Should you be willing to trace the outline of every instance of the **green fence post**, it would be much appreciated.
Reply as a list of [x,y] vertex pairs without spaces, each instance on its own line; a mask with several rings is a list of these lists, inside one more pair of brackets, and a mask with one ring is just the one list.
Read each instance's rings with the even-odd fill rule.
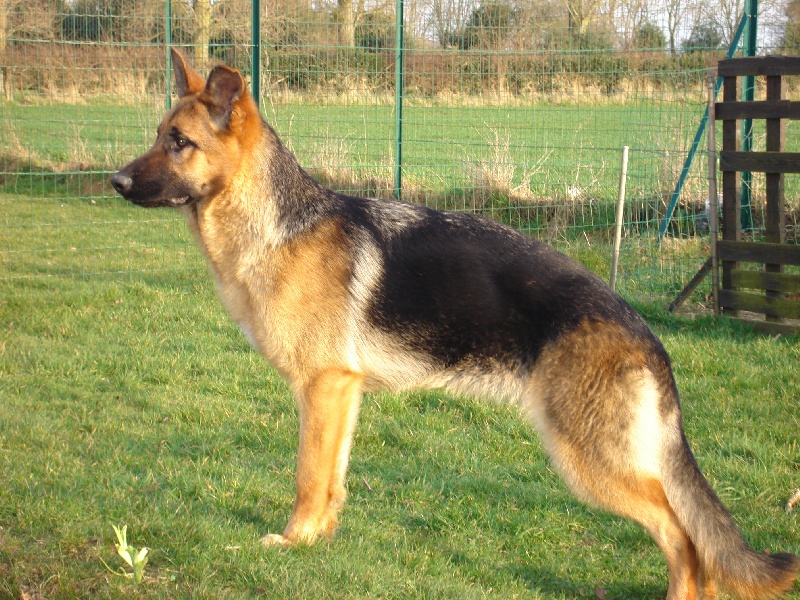
[[403,94],[403,0],[396,0],[396,25],[395,48],[395,178],[394,195],[397,200],[401,199],[402,177],[402,118]]
[[165,0],[165,77],[165,106],[168,111],[171,107],[172,69],[171,53],[172,39],[172,21],[171,0]]
[[[755,56],[757,51],[757,22],[758,0],[746,0],[744,9],[746,22],[746,28],[744,38],[744,56],[749,57]],[[741,177],[740,200],[741,209],[740,218],[741,226],[743,231],[749,231],[753,230],[752,207],[752,172],[742,172]],[[753,119],[742,119],[742,151],[751,151],[753,144]],[[750,102],[754,101],[755,76],[749,75],[743,78],[742,101]]]
[[252,0],[251,7],[251,41],[252,45],[251,68],[251,88],[252,96],[258,108],[260,105],[260,89],[261,63],[260,59],[261,49],[260,20],[260,0]]
[[[676,185],[659,229],[658,239],[660,244],[665,235],[689,172],[691,166],[703,135],[708,119],[708,107],[706,106],[702,117]],[[747,15],[745,12],[742,17],[726,54],[726,58],[732,58],[737,48],[745,27],[747,19]],[[716,82],[715,91],[715,95],[722,86],[722,78],[718,77]]]

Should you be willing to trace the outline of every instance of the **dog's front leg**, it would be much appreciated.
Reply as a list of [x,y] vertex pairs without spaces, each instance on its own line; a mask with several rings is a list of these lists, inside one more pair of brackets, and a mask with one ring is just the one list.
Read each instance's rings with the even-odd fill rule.
[[344,483],[349,457],[352,438],[360,405],[363,378],[359,375],[345,370],[329,369],[314,377],[297,392],[300,414],[300,440],[296,480],[296,498],[292,514],[283,535],[271,534],[261,539],[264,545],[286,545],[297,542],[312,543],[322,536],[332,537],[336,529],[338,513],[345,501],[346,491]]

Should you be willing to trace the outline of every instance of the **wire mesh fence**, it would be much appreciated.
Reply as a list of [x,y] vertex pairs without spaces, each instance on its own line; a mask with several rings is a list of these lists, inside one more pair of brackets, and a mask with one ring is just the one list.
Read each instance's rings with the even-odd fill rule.
[[[705,107],[705,73],[726,51],[742,16],[740,2],[628,2],[405,0],[402,36],[396,31],[398,2],[252,0],[6,0],[0,26],[2,93],[0,104],[0,194],[0,279],[45,280],[51,276],[128,277],[145,272],[194,271],[203,264],[181,220],[174,212],[137,210],[115,197],[107,182],[109,174],[150,145],[170,94],[166,47],[177,46],[201,72],[220,61],[240,69],[252,84],[258,78],[261,112],[311,173],[330,187],[350,193],[408,200],[446,209],[474,211],[513,225],[572,254],[602,274],[607,272],[619,178],[619,157],[623,146],[631,147],[619,288],[626,296],[668,300],[692,277],[708,256],[706,158],[701,151],[678,195],[678,203],[661,241],[658,234]],[[797,23],[778,0],[760,5],[757,52],[795,51]],[[787,203],[793,224],[800,197],[794,183],[787,181]],[[252,72],[254,51],[261,60],[261,73]],[[758,185],[753,196],[758,226]],[[402,106],[402,134],[395,117]]]

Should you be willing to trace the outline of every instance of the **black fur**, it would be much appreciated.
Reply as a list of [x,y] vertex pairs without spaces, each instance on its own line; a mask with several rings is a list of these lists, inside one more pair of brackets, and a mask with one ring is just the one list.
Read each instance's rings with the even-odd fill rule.
[[491,363],[499,361],[509,367],[528,369],[534,364],[544,346],[585,319],[618,323],[633,335],[643,337],[659,355],[663,350],[639,315],[601,280],[577,262],[524,234],[477,215],[441,212],[421,207],[413,207],[418,217],[413,223],[385,232],[376,221],[375,211],[382,220],[390,206],[375,208],[375,203],[385,202],[391,206],[395,202],[342,198],[346,219],[370,231],[383,254],[383,274],[370,308],[370,318],[375,325],[395,335],[400,331],[408,348],[433,356],[443,368],[471,365],[491,367]]

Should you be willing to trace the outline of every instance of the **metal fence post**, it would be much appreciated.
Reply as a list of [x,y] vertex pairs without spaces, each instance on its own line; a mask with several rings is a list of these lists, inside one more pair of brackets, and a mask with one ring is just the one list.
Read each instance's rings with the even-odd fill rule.
[[[757,46],[757,22],[758,0],[745,0],[744,13],[746,24],[744,39],[744,56],[749,57],[756,56]],[[752,197],[752,183],[753,177],[751,172],[741,172],[740,200],[741,212],[740,216],[742,231],[749,231],[753,230],[752,207],[751,203]],[[742,151],[752,151],[753,141],[753,119],[742,119]],[[749,75],[743,78],[742,101],[749,102],[754,101],[755,76]]]
[[[659,229],[658,239],[660,244],[665,235],[689,172],[703,135],[708,119],[708,107],[706,107],[702,117],[676,185]],[[730,59],[734,56],[740,40],[744,31],[747,20],[747,13],[744,12],[726,54],[726,58]],[[722,79],[718,77],[715,87],[716,94],[722,86]]]
[[252,0],[251,7],[251,42],[252,46],[251,67],[251,93],[257,107],[260,107],[261,60],[260,62],[261,48],[260,15],[260,0]]
[[401,199],[402,179],[402,119],[403,97],[403,36],[403,0],[396,0],[395,64],[395,174],[394,195],[397,200]]
[[172,13],[171,0],[165,0],[165,89],[165,105],[167,110],[171,109],[172,75],[172,62],[171,57],[172,35]]
[[615,288],[618,269],[623,223],[624,206],[626,189],[629,149],[629,146],[624,146],[622,151],[620,172],[618,200],[617,205],[616,214],[615,233],[612,252],[611,271],[609,284],[613,291]]

